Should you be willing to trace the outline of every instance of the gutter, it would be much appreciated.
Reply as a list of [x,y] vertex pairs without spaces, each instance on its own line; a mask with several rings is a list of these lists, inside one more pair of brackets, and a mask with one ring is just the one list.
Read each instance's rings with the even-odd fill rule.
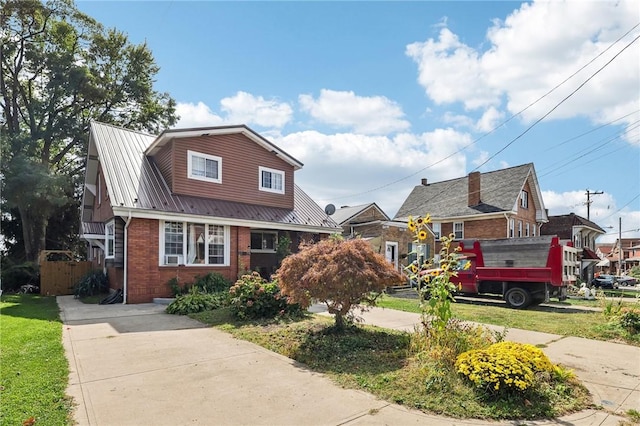
[[129,210],[127,220],[124,227],[124,263],[123,286],[123,300],[122,304],[127,304],[127,297],[128,293],[127,289],[128,277],[128,228],[130,223],[132,219],[131,210]]

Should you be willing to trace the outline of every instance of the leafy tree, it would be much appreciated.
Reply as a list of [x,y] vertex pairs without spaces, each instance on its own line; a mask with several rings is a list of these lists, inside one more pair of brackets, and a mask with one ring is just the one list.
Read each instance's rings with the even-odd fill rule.
[[334,237],[310,245],[303,245],[298,253],[286,257],[276,273],[277,281],[283,293],[289,297],[291,302],[298,303],[304,308],[308,308],[313,300],[317,300],[327,305],[329,313],[335,314],[335,328],[342,331],[345,326],[345,321],[353,319],[352,308],[358,306],[365,310],[361,303],[366,302],[370,305],[374,305],[378,295],[388,286],[405,281],[404,277],[381,255],[375,252],[368,242],[361,239],[344,240]]
[[[52,218],[62,216],[72,206],[79,206],[81,176],[85,165],[89,122],[94,120],[154,133],[175,123],[175,101],[167,94],[153,90],[154,77],[159,70],[148,47],[130,43],[126,35],[114,29],[106,30],[92,18],[78,11],[72,0],[5,0],[0,7],[0,110],[0,133],[3,212],[11,229],[21,229],[21,235],[14,235],[14,245],[24,247],[25,260],[35,260],[40,250],[47,247],[47,228]],[[62,245],[77,228],[77,217],[65,222],[67,232],[59,232],[55,240]]]

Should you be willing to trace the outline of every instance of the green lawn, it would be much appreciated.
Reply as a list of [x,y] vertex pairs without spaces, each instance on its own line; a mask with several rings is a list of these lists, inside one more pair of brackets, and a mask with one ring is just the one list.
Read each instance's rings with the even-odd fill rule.
[[55,297],[42,297],[34,295],[3,295],[0,304],[0,337],[1,341],[0,362],[0,398],[1,402],[0,425],[12,426],[25,424],[52,425],[70,425],[71,404],[66,395],[66,389],[68,382],[69,370],[62,343],[62,326]]
[[[466,303],[462,301],[452,304],[454,316],[462,320],[502,326],[509,328],[516,328],[562,335],[582,337],[596,340],[613,341],[640,346],[640,334],[632,335],[617,326],[615,322],[606,318],[602,312],[541,306],[522,310],[512,309],[490,302],[485,304],[477,303]],[[398,298],[384,295],[379,301],[378,306],[392,309],[420,313],[420,308],[417,299]],[[598,301],[593,301],[593,306],[597,306]]]

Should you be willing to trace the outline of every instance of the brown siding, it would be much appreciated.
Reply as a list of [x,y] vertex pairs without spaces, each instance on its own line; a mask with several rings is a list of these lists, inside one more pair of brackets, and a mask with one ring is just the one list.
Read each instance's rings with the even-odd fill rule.
[[[517,201],[517,215],[514,217],[515,221],[515,236],[518,237],[518,221],[522,222],[523,226],[523,232],[522,237],[526,237],[526,224],[529,222],[530,228],[536,225],[536,211],[538,207],[534,202],[530,183],[531,182],[527,181],[523,189],[528,193],[528,208],[521,207],[521,203],[520,199],[521,195],[519,194]],[[531,230],[529,235],[531,236]]]
[[173,151],[172,149],[174,142],[170,141],[155,155],[154,159],[159,169],[169,188],[172,188],[173,182],[172,164],[173,158]]
[[[101,166],[99,166],[98,173],[98,178],[99,182],[96,186],[96,195],[93,207],[92,217],[92,221],[97,222],[105,222],[113,218],[113,211],[110,202],[110,198],[106,186]],[[101,191],[98,191],[98,185],[100,185]],[[98,199],[98,194],[100,194],[100,199]]]
[[[294,204],[293,200],[294,184],[294,168],[286,162],[257,144],[243,135],[233,134],[178,139],[173,143],[172,191],[177,194],[188,195],[276,207],[292,209]],[[222,157],[222,184],[204,182],[187,178],[187,150]],[[285,174],[285,194],[276,194],[259,190],[259,166],[282,170]]]

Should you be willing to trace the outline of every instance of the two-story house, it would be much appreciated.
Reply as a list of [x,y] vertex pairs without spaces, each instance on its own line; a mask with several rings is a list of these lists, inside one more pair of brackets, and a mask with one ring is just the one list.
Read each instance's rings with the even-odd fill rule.
[[640,266],[640,238],[623,238],[621,239],[617,239],[616,242],[611,245],[598,245],[599,249],[604,253],[609,264],[609,273],[620,275],[627,273],[632,268],[636,266]]
[[257,133],[243,125],[187,129],[169,129],[155,136],[93,121],[90,131],[81,219],[81,235],[88,243],[89,257],[107,272],[111,288],[123,289],[125,303],[151,302],[153,298],[170,296],[169,280],[174,277],[186,283],[209,272],[218,272],[232,281],[246,271],[257,270],[267,276],[276,269],[278,246],[288,242],[286,250],[296,251],[302,240],[316,240],[342,230],[295,182],[294,172],[303,166],[300,162]]
[[395,266],[397,270],[402,271],[412,260],[416,259],[419,253],[424,257],[428,258],[433,255],[434,243],[434,237],[431,233],[424,243],[419,245],[414,242],[414,235],[407,230],[407,223],[402,221],[394,221],[375,203],[371,203],[354,206],[342,206],[331,216],[343,229],[343,237],[348,238],[359,237],[367,240],[376,252],[384,255],[387,260]]
[[549,222],[541,227],[540,232],[543,235],[557,235],[564,246],[571,242],[577,250],[577,261],[580,271],[577,275],[585,282],[591,282],[594,276],[596,265],[602,260],[596,252],[596,239],[606,233],[600,226],[589,220],[574,213],[564,215],[548,216]]
[[[485,173],[473,172],[464,177],[440,182],[430,183],[425,179],[414,188],[402,205],[394,218],[395,221],[407,221],[409,216],[422,216],[428,213],[432,219],[432,228],[437,240],[442,235],[454,234],[455,240],[472,239],[523,238],[540,236],[540,227],[548,221],[533,163],[522,165]],[[441,249],[437,244],[436,253]]]

